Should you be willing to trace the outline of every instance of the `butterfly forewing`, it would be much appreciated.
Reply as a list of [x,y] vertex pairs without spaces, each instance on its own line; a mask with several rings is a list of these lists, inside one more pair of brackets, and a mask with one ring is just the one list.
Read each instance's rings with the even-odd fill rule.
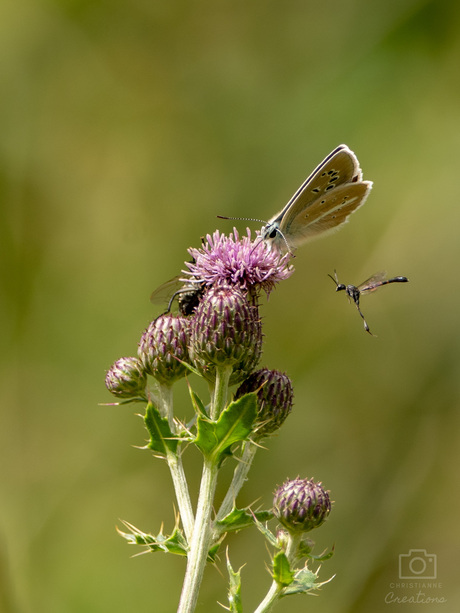
[[340,145],[320,164],[302,184],[294,194],[281,212],[272,221],[278,218],[282,218],[289,208],[289,214],[294,216],[300,211],[309,206],[319,198],[330,190],[339,185],[356,181],[361,179],[361,171],[357,162],[356,156],[350,151],[346,145]]

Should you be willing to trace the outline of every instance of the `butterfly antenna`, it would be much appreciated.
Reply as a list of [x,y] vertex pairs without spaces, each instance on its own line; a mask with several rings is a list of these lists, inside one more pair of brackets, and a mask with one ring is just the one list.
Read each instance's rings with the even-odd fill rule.
[[[261,223],[268,226],[268,221],[255,218],[237,217],[233,217],[217,215],[217,218],[227,220],[233,220],[252,221]],[[284,234],[277,227],[276,232],[280,234],[286,246],[288,252],[294,257],[295,257]]]
[[[249,221],[253,221],[261,223],[266,224],[267,222],[263,220],[252,218],[233,217],[217,215],[217,218],[227,220],[238,220]],[[257,248],[261,241],[257,242],[256,242],[251,252],[251,253]]]
[[264,220],[254,218],[238,217],[233,217],[217,215],[217,218],[227,220],[235,220],[252,221],[261,223],[265,224],[268,223]]

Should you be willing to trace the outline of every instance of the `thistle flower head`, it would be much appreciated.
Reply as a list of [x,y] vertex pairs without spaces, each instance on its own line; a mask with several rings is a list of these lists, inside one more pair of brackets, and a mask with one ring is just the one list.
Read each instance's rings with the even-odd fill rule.
[[248,302],[247,294],[236,286],[228,285],[220,285],[208,289],[201,300],[191,321],[190,356],[197,369],[201,372],[206,379],[213,380],[216,375],[216,366],[232,365],[233,371],[230,380],[231,384],[240,382],[255,368],[261,355],[262,335],[260,319],[257,306],[252,303]]
[[287,375],[276,370],[270,370],[265,368],[254,372],[245,379],[236,392],[235,400],[246,394],[252,392],[257,392],[258,413],[254,427],[256,429],[255,437],[259,439],[264,437],[274,432],[280,427],[291,411],[293,402],[293,390],[291,382]]
[[194,261],[185,263],[189,270],[183,272],[196,282],[208,285],[216,285],[227,284],[236,285],[252,294],[262,288],[268,295],[279,281],[286,279],[293,273],[293,266],[289,264],[291,253],[282,255],[275,250],[271,250],[263,240],[258,236],[252,242],[250,230],[247,230],[248,235],[241,238],[235,228],[232,233],[227,236],[216,230],[213,235],[207,235],[206,240],[200,249],[192,248],[188,250]]
[[287,481],[277,489],[274,495],[273,511],[275,516],[285,527],[289,532],[296,533],[309,531],[316,527],[320,526],[326,519],[331,509],[329,494],[322,486],[321,483],[314,482],[313,479],[298,479]]
[[138,354],[146,372],[152,375],[161,383],[169,385],[186,375],[186,366],[181,362],[188,361],[189,323],[188,318],[166,314],[155,319],[144,332],[139,343]]
[[108,391],[120,398],[131,398],[144,395],[147,379],[146,374],[140,361],[134,357],[124,357],[119,359],[111,366],[106,375],[105,382]]

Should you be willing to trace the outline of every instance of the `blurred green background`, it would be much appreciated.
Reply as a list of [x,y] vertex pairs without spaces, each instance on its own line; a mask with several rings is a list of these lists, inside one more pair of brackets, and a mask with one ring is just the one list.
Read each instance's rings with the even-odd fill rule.
[[[182,558],[158,554],[136,557],[114,530],[121,517],[147,531],[171,530],[174,521],[172,491],[166,466],[134,447],[145,443],[145,434],[135,406],[109,407],[97,403],[112,401],[104,386],[105,371],[116,358],[134,354],[141,332],[160,309],[148,302],[152,289],[180,272],[188,246],[198,246],[202,234],[248,224],[215,219],[217,214],[267,219],[279,210],[312,169],[337,145],[345,142],[358,156],[366,178],[375,181],[369,201],[338,234],[310,243],[297,252],[296,273],[262,305],[265,339],[263,365],[286,371],[294,381],[295,409],[277,436],[258,455],[239,502],[270,505],[274,487],[288,477],[315,477],[331,490],[335,504],[329,520],[314,536],[318,552],[335,544],[336,555],[322,567],[321,578],[336,577],[318,596],[285,599],[276,610],[289,612],[387,612],[386,594],[409,595],[419,590],[397,589],[399,555],[419,548],[437,556],[437,588],[423,589],[427,597],[445,597],[444,611],[459,611],[459,309],[460,3],[451,0],[209,2],[92,0],[3,0],[0,11],[1,371],[0,610],[6,613],[168,612],[176,609],[185,564]],[[244,610],[252,611],[270,585],[263,537],[249,530],[228,539],[234,569],[247,562],[242,574]],[[358,284],[377,270],[410,277],[410,285],[390,286],[361,302],[375,339],[365,334],[358,314],[326,276],[336,268],[342,282]],[[207,569],[197,611],[217,611],[226,598],[225,567]],[[200,458],[190,450],[184,461],[193,487],[198,485]],[[189,413],[184,384],[178,386],[178,415]],[[439,611],[439,605],[425,604],[423,611]]]

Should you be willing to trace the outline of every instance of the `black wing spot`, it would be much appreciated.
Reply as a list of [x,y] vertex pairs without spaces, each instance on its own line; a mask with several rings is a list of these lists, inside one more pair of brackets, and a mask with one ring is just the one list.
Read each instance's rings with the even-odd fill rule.
[[335,185],[333,184],[329,184],[325,189],[325,191],[329,191],[335,187]]
[[321,189],[320,191],[320,188],[316,187],[317,188],[313,188],[311,191],[315,193],[320,193]]

